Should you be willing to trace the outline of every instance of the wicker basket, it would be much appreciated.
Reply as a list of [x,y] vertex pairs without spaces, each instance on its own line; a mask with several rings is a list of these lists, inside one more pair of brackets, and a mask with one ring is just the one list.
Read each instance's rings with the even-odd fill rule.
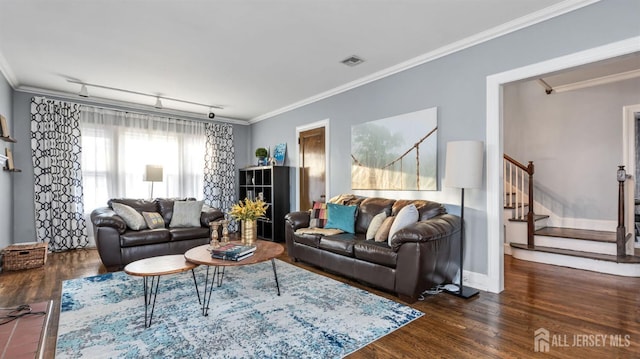
[[3,270],[21,270],[42,267],[46,263],[47,249],[47,243],[29,243],[27,244],[16,244],[9,246],[4,249],[4,259]]

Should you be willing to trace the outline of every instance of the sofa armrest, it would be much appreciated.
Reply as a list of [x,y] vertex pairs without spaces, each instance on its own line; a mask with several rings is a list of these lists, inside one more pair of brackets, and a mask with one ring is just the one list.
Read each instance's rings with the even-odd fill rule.
[[298,212],[290,212],[285,216],[285,220],[286,226],[290,226],[294,233],[298,228],[305,228],[309,227],[310,219],[310,211],[300,211]]
[[127,228],[126,222],[111,209],[108,207],[104,207],[93,210],[90,216],[92,224],[95,228],[102,227],[110,227],[116,230],[120,234],[124,233]]
[[454,234],[459,233],[461,226],[461,222],[460,217],[449,214],[443,214],[424,221],[417,222],[398,231],[393,237],[391,241],[391,247],[396,253],[404,243],[415,242],[425,242],[437,240],[441,238],[450,237]]
[[209,223],[224,218],[224,214],[221,210],[214,208],[203,208],[202,212],[201,213],[200,222],[202,227],[209,227]]

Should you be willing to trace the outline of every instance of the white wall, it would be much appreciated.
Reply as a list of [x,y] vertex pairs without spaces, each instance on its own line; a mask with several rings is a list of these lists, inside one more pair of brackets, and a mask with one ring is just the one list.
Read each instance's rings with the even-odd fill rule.
[[548,95],[535,80],[522,83],[506,85],[504,89],[504,152],[521,162],[534,161],[535,169],[534,181],[535,187],[534,200],[551,211],[554,226],[563,223],[578,223],[605,221],[614,223],[608,230],[616,230],[618,183],[616,179],[617,166],[623,163],[622,154],[622,106],[640,103],[640,78],[615,83]]

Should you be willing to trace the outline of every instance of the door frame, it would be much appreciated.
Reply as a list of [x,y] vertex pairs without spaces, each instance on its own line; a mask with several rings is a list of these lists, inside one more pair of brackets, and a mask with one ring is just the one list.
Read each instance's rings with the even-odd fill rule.
[[[628,233],[635,233],[635,188],[637,180],[636,175],[636,125],[635,114],[640,112],[640,104],[623,106],[623,130],[622,165],[624,165],[629,179],[625,183],[625,226]],[[635,234],[632,239],[626,243],[626,254],[633,254],[635,245]]]
[[329,163],[330,155],[330,119],[326,119],[303,125],[296,127],[296,155],[295,166],[296,170],[295,183],[296,190],[295,195],[295,210],[300,211],[300,165],[299,161],[300,149],[300,145],[299,140],[301,132],[324,127],[325,129],[325,194],[327,200],[332,197],[330,193],[330,167]]
[[503,85],[513,82],[537,77],[552,72],[607,59],[640,51],[640,36],[634,37],[581,51],[488,76],[486,82],[486,168],[487,234],[487,290],[498,294],[504,290],[504,262],[502,198],[503,176],[502,160],[504,151],[503,146]]

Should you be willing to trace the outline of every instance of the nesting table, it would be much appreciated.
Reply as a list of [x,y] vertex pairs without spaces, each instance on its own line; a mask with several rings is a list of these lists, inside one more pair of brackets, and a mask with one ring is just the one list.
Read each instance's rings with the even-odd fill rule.
[[[185,255],[177,254],[179,255],[168,255],[148,258],[135,261],[125,266],[124,271],[130,275],[143,277],[145,316],[145,328],[150,328],[153,316],[160,278],[160,276],[165,275],[183,272],[191,270],[199,303],[202,304],[200,297],[194,270],[199,264],[185,260]],[[152,306],[149,312],[149,306]]]
[[[202,315],[207,316],[213,288],[215,280],[217,287],[221,286],[224,276],[224,271],[226,267],[242,266],[255,264],[267,261],[271,261],[278,296],[280,296],[280,291],[275,262],[275,258],[285,251],[282,245],[268,241],[258,240],[255,244],[257,248],[253,255],[240,261],[225,260],[212,258],[208,249],[210,245],[204,245],[190,249],[184,254],[184,258],[188,261],[196,265],[207,265],[204,287],[204,296],[201,302],[202,306]],[[238,241],[233,241],[229,243],[242,244]],[[210,276],[210,268],[213,267],[213,270]]]

